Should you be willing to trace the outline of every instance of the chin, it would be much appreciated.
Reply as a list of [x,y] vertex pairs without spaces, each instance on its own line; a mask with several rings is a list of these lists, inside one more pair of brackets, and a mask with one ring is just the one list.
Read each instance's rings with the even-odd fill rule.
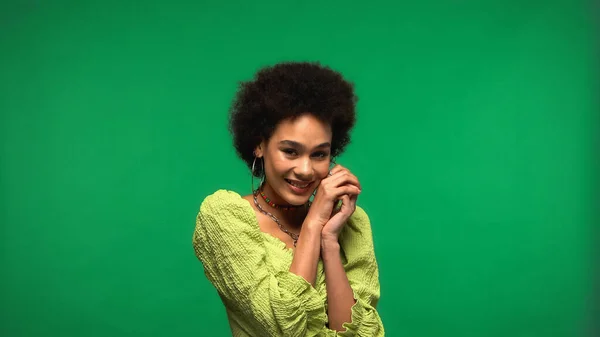
[[309,200],[309,196],[307,197],[297,195],[290,193],[287,191],[283,192],[285,193],[280,193],[279,195],[284,202],[290,205],[296,206],[300,206],[304,204]]

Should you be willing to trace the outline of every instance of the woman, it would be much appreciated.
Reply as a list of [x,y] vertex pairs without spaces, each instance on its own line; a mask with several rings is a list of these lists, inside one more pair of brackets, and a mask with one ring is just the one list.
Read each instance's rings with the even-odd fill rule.
[[[288,62],[264,68],[250,81],[242,83],[232,106],[230,117],[230,128],[238,154],[252,172],[252,193],[243,197],[234,191],[220,190],[205,198],[198,214],[193,239],[195,254],[203,264],[206,276],[217,290],[226,308],[233,336],[384,336],[384,329],[376,308],[379,297],[378,265],[375,258],[369,217],[356,203],[362,187],[356,176],[344,167],[332,164],[335,157],[342,153],[350,139],[349,134],[355,122],[355,106],[357,99],[352,85],[337,72],[316,63]],[[255,177],[261,181],[255,190]]]

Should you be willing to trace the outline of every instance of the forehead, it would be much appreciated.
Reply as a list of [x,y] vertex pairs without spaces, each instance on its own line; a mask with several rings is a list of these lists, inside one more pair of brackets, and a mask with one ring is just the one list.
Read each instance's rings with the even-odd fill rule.
[[272,136],[272,140],[278,142],[282,140],[293,140],[308,146],[312,145],[321,144],[325,142],[331,142],[332,133],[330,125],[321,121],[312,115],[305,114],[294,119],[284,120],[278,124]]

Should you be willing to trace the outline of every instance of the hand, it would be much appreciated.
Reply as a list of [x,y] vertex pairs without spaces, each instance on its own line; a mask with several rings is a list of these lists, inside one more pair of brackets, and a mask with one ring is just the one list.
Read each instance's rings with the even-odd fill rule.
[[[330,175],[321,181],[309,212],[307,216],[312,218],[323,226],[322,234],[327,235],[338,235],[345,222],[354,212],[357,198],[361,191],[361,187],[357,177],[352,174],[349,170],[337,164],[331,171]],[[343,202],[340,209],[335,209],[339,199]]]
[[339,235],[350,216],[353,214],[356,208],[356,202],[358,197],[357,193],[352,195],[344,195],[340,198],[342,203],[341,208],[334,209],[334,214],[331,218],[322,229],[322,240],[332,240],[337,242]]

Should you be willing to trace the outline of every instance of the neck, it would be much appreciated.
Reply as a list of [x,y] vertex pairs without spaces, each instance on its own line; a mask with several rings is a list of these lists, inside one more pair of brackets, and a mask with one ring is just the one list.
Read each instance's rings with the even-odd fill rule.
[[281,206],[297,206],[288,210],[273,207],[266,202],[260,195],[257,196],[257,200],[262,207],[279,219],[282,220],[290,226],[299,227],[301,226],[307,211],[306,207],[302,206],[291,205],[280,197],[271,187],[268,183],[265,183],[261,189],[271,202]]

